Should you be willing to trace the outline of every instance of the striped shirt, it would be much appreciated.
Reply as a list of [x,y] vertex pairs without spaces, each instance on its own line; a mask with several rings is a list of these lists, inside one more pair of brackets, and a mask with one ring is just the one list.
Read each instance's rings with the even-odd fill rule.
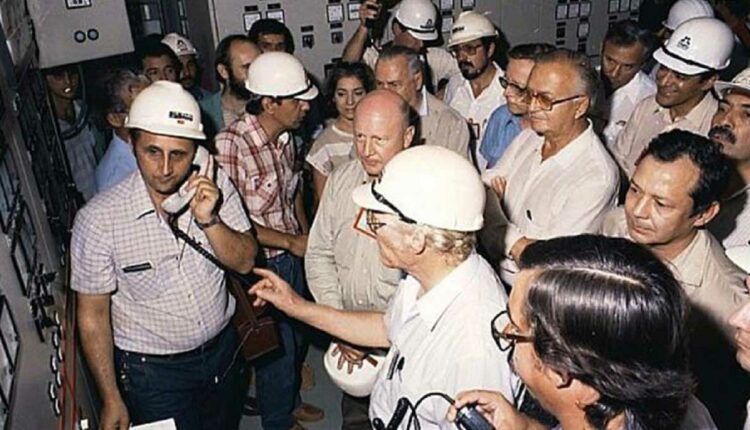
[[325,128],[318,138],[314,141],[305,160],[314,168],[323,175],[328,176],[336,167],[356,158],[356,149],[353,143],[354,136],[350,133],[347,133],[337,128],[333,122]]
[[[156,212],[139,171],[135,171],[113,187],[95,196],[76,216],[71,241],[71,283],[73,289],[81,294],[111,294],[111,313],[114,345],[123,350],[147,354],[171,354],[192,350],[216,336],[227,324],[233,315],[235,303],[224,286],[224,272],[183,242],[177,241],[167,224]],[[235,231],[244,232],[252,228],[245,214],[238,194],[226,175],[219,168],[216,182],[224,198],[219,214],[226,225]],[[194,224],[192,216],[188,210],[178,220],[178,226],[211,252],[212,250],[204,233]]]
[[[255,116],[246,113],[242,117],[216,136],[215,141],[218,152],[216,159],[227,173],[243,197],[252,221],[264,227],[288,234],[297,235],[301,234],[301,227],[296,217],[294,200],[300,181],[300,172],[296,164],[296,153],[292,134],[288,132],[282,134],[276,142],[268,142],[268,137]],[[284,250],[264,248],[265,257],[270,258],[283,254]]]

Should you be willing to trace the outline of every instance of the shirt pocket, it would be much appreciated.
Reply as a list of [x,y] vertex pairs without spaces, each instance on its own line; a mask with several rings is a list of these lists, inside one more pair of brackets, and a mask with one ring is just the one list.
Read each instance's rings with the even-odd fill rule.
[[253,192],[250,199],[249,212],[257,214],[264,214],[273,206],[279,198],[279,190],[280,184],[277,176],[274,172],[262,175],[256,176],[251,179]]
[[166,283],[160,279],[159,272],[156,266],[149,262],[150,268],[136,271],[126,270],[127,268],[142,264],[147,262],[133,262],[135,263],[122,265],[121,269],[120,281],[118,287],[120,291],[128,295],[136,302],[144,302],[157,299],[162,295],[166,287]]

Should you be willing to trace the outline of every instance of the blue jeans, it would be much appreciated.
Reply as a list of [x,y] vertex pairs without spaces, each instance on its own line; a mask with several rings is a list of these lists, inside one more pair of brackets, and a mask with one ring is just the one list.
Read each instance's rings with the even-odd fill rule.
[[247,386],[245,363],[240,352],[234,359],[238,346],[238,340],[234,327],[228,326],[213,340],[208,342],[206,347],[186,353],[169,356],[156,356],[115,349],[115,362],[118,386],[129,413],[131,421],[135,425],[171,418],[175,419],[178,430],[208,430],[225,429],[230,430],[238,428]]
[[[302,336],[302,324],[276,311],[274,315],[277,323],[281,346],[280,349],[260,359],[255,363],[256,375],[256,392],[263,430],[288,430],[294,423],[293,410],[301,404],[299,392],[301,379],[300,372],[302,363],[306,354],[307,345]],[[276,273],[290,285],[300,295],[307,296],[302,263],[301,259],[288,253],[267,260],[267,267]]]

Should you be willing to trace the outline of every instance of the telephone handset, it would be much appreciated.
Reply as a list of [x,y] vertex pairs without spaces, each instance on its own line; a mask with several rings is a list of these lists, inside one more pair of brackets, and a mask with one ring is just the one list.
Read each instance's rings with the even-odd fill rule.
[[[197,189],[193,188],[187,191],[188,182],[187,179],[177,192],[165,199],[162,203],[162,207],[167,213],[172,214],[180,212],[187,206],[195,195]],[[206,175],[213,166],[210,154],[204,147],[198,146],[192,164],[198,167],[198,175]]]

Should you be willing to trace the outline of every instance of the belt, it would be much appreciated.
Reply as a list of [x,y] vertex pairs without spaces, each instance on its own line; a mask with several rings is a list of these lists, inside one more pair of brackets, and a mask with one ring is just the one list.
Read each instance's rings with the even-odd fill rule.
[[231,324],[227,324],[227,326],[214,337],[196,348],[188,351],[170,354],[152,354],[120,350],[127,355],[134,355],[154,360],[168,361],[172,361],[194,357],[213,350],[218,344],[222,337],[227,335],[231,329]]

